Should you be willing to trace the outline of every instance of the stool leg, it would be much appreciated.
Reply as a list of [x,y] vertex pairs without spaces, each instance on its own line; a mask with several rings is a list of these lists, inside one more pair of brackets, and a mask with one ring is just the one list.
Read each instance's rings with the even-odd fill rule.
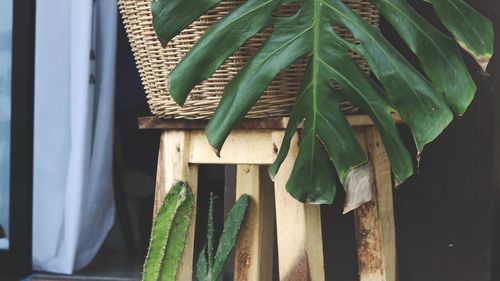
[[273,187],[265,168],[257,165],[238,165],[237,169],[236,188],[236,197],[238,198],[243,194],[248,194],[251,198],[244,223],[240,231],[235,249],[234,270],[234,280],[241,281],[272,281],[273,253],[274,219],[274,201]]
[[367,203],[355,210],[356,233],[358,244],[359,272],[361,281],[397,281],[397,273],[396,248],[392,187],[390,164],[384,149],[383,144],[378,133],[374,127],[367,127],[364,131],[358,132],[358,137],[362,143],[366,143],[366,149],[369,155],[372,172],[372,201]]
[[[275,179],[275,195],[276,217],[280,280],[285,281],[299,280],[302,281],[325,281],[320,210],[319,205],[302,204],[290,196],[286,189],[286,183],[290,175],[298,150],[298,137],[295,135],[288,156],[283,163],[279,172]],[[283,137],[283,132],[276,132],[272,134],[275,147],[280,147]]]
[[[155,198],[154,215],[157,213],[165,195],[172,186],[178,181],[187,181],[190,187],[195,196],[195,205],[196,203],[196,198],[198,179],[198,166],[189,164],[188,162],[189,146],[189,131],[164,130],[161,135],[157,173]],[[178,281],[192,280],[192,266],[194,246],[196,208],[194,208],[187,237],[183,256],[177,277]]]

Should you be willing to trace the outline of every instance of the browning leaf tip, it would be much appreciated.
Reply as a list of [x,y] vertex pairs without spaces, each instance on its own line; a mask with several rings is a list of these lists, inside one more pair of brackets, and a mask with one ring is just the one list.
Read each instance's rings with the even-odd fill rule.
[[219,159],[221,157],[220,154],[220,150],[214,146],[212,144],[211,147],[213,151],[216,155]]

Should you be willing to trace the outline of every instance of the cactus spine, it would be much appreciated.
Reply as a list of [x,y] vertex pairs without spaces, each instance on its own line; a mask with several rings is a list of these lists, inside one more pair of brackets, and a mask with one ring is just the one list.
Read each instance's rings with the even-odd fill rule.
[[185,182],[178,182],[173,186],[165,197],[158,213],[154,221],[149,249],[144,266],[143,277],[142,281],[175,281],[178,269],[180,264],[184,249],[185,241],[190,222],[194,204],[194,196]]
[[222,232],[215,255],[213,255],[213,233],[213,196],[211,196],[210,201],[209,217],[208,222],[207,241],[208,247],[207,252],[203,249],[200,254],[197,263],[197,274],[198,281],[214,281],[218,280],[229,255],[235,245],[237,237],[245,216],[249,201],[249,196],[244,193],[237,201],[229,213]]

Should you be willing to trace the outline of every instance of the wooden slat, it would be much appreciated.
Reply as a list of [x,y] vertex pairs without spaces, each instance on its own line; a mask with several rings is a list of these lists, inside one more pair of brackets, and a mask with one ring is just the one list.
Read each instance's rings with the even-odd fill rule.
[[228,137],[222,149],[219,158],[216,154],[208,142],[204,132],[199,130],[195,131],[191,131],[191,136],[189,158],[189,163],[206,164],[271,164],[274,160],[274,156],[272,152],[275,150],[271,137],[272,131],[264,130],[251,130],[245,131],[237,130],[232,132]]
[[[397,281],[397,273],[396,247],[391,173],[389,161],[379,135],[374,127],[370,127],[365,130],[364,134],[358,131],[358,139],[364,144],[369,156],[372,173],[372,201],[362,206],[355,210],[356,232],[358,246],[359,272],[361,281]],[[365,138],[365,142],[361,141]]]
[[251,198],[244,224],[241,229],[235,249],[234,268],[234,280],[239,281],[272,281],[272,276],[273,254],[274,216],[274,198],[272,184],[264,168],[257,165],[238,165],[237,170],[236,197],[238,198],[243,194],[248,194]]
[[[207,124],[209,120],[197,120],[175,119],[162,119],[150,116],[145,117],[138,117],[138,123],[139,129],[172,129],[195,130],[203,130]],[[250,130],[263,129],[274,130],[285,129],[288,122],[287,116],[282,118],[252,119],[246,119],[239,123],[233,128],[236,130]],[[368,126],[373,125],[373,122],[368,115],[348,115],[347,119],[351,126],[355,127],[358,126]],[[401,118],[394,116],[394,121],[399,122]]]
[[[281,144],[284,130],[238,130],[231,133],[221,154],[221,158],[217,158],[211,149],[202,130],[165,130],[162,134],[158,167],[155,214],[166,191],[178,180],[187,180],[195,193],[197,186],[197,164],[203,163],[222,164],[232,163],[243,164],[238,170],[238,194],[249,193],[255,204],[250,205],[248,225],[243,227],[241,239],[236,250],[235,271],[235,280],[271,280],[272,260],[268,260],[272,250],[272,240],[262,239],[267,236],[272,237],[272,224],[269,214],[272,204],[265,201],[273,199],[271,188],[264,188],[263,177],[266,172],[259,169],[257,165],[272,163]],[[372,172],[374,200],[355,211],[361,281],[396,281],[395,233],[392,200],[392,187],[389,163],[380,139],[374,127],[357,127],[356,131],[358,138],[368,151]],[[280,280],[325,280],[320,213],[319,206],[300,204],[286,192],[286,184],[298,151],[298,137],[295,136],[288,156],[275,180],[275,197]],[[178,280],[191,280],[192,270],[195,213],[193,218]]]
[[[287,281],[325,281],[324,270],[322,236],[320,210],[319,205],[302,204],[290,196],[286,189],[286,183],[290,175],[298,150],[298,137],[296,136],[292,139],[292,144],[288,155],[275,179],[275,186],[276,218],[279,264],[279,270],[280,280]],[[283,132],[275,132],[272,137],[276,147],[280,147],[283,137]]]
[[[195,205],[196,201],[198,170],[198,166],[188,164],[189,132],[185,131],[170,130],[163,131],[161,136],[159,154],[157,174],[155,198],[154,215],[158,211],[164,196],[175,183],[180,180],[187,181],[192,191],[195,195]],[[185,246],[184,253],[176,280],[180,281],[191,280],[192,276],[192,265],[194,246],[195,223],[196,213],[196,209],[194,209],[188,234]]]

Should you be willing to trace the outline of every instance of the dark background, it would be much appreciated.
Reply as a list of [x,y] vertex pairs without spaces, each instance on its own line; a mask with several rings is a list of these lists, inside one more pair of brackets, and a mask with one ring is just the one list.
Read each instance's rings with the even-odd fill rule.
[[[395,210],[400,280],[408,281],[419,280],[437,280],[464,281],[500,280],[498,262],[499,217],[498,208],[500,156],[499,152],[500,144],[499,101],[500,77],[498,55],[493,59],[487,71],[489,75],[483,73],[468,55],[464,54],[478,87],[476,98],[464,116],[456,119],[436,141],[428,146],[422,155],[419,174],[413,177],[395,191]],[[500,30],[500,19],[497,15],[497,10],[500,6],[498,0],[475,0],[468,3],[495,22],[495,30]],[[410,1],[430,19],[435,19],[432,11],[424,1]],[[397,42],[395,34],[383,24],[383,29],[387,36]],[[500,38],[496,36],[496,55],[500,53]]]

